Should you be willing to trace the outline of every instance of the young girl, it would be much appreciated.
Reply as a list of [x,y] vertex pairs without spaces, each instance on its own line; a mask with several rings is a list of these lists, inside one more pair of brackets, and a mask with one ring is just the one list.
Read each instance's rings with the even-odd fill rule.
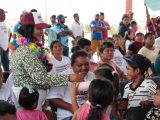
[[45,114],[40,110],[35,110],[37,107],[39,96],[39,94],[37,90],[35,89],[30,88],[32,87],[26,86],[28,87],[23,87],[21,91],[20,92],[19,99],[19,103],[22,108],[23,108],[22,110],[18,110],[17,113],[17,120],[48,120]]
[[[119,115],[117,103],[116,99],[119,92],[119,79],[118,74],[116,74],[113,67],[107,64],[101,64],[94,72],[94,78],[97,79],[103,79],[111,81],[112,85],[113,85],[114,93],[115,97],[114,95],[114,100],[111,104],[107,109],[106,114],[112,118],[116,118],[117,120],[121,120],[120,113]],[[78,109],[77,100],[76,102],[77,97],[76,99],[77,91],[80,90],[87,90],[89,86],[90,82],[82,82],[80,83],[72,83],[71,88],[71,93],[72,103],[72,107],[74,111]]]
[[151,108],[151,109],[147,114],[145,120],[159,120],[160,118],[160,86],[157,86],[156,90],[156,94],[154,95],[153,100],[155,107]]
[[89,97],[89,101],[80,108],[75,112],[73,117],[72,120],[110,120],[110,118],[104,114],[109,104],[112,102],[113,98],[113,88],[112,84],[108,81],[106,80],[96,79],[92,81],[89,87],[88,93]]
[[66,70],[70,67],[71,62],[69,58],[65,56],[62,55],[63,50],[62,43],[61,45],[60,41],[53,41],[50,46],[50,49],[52,53],[50,60],[50,63],[53,64],[52,69],[50,72],[52,74],[58,73],[62,72]]
[[133,42],[134,36],[134,34],[132,30],[129,30],[125,32],[124,41],[125,39],[125,47],[126,53],[128,50],[129,45]]

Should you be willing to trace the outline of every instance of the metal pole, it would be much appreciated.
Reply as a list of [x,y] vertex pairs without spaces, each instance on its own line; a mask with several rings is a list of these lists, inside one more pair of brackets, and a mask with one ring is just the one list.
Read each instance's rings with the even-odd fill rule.
[[132,12],[132,2],[134,1],[130,0],[126,0],[126,12],[127,14],[130,9]]

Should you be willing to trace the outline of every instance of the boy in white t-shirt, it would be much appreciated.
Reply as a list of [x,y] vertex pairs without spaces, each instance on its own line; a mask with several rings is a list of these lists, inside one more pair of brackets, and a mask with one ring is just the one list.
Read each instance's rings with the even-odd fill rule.
[[[58,107],[57,112],[57,120],[71,120],[73,111],[72,108],[71,102],[70,87],[70,83],[69,86],[55,87],[50,90],[47,96],[47,99],[49,99],[51,104],[52,104]],[[71,64],[72,68],[65,71],[60,74],[66,74],[81,73],[84,77],[84,81],[89,81],[93,80],[93,73],[91,72],[89,72],[89,58],[86,52],[82,51],[78,51],[73,54],[71,58]],[[77,101],[79,104],[80,105],[84,103],[86,99],[87,95],[87,92],[85,91],[81,91],[80,91],[78,96],[77,94]]]
[[50,47],[52,54],[49,62],[53,65],[51,71],[48,73],[53,74],[62,72],[66,70],[70,67],[71,62],[69,58],[65,56],[62,55],[63,50],[62,43],[61,45],[60,41],[53,41],[50,46]]

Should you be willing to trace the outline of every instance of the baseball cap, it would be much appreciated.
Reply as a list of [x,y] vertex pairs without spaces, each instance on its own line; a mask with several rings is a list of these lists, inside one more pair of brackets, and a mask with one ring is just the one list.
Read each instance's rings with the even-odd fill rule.
[[61,14],[60,13],[57,17],[58,20],[62,18],[66,18],[68,17]]
[[3,10],[3,9],[0,8],[0,14],[4,13],[8,13],[8,12]]
[[135,67],[140,69],[142,73],[143,73],[148,70],[149,67],[150,69],[151,65],[151,61],[147,58],[145,56],[138,54],[134,54],[136,55],[132,55],[132,56],[128,58],[124,58],[128,64]]
[[36,12],[28,12],[30,13],[26,13],[26,14],[22,16],[21,20],[21,24],[24,25],[33,25],[38,28],[41,28],[42,29],[51,27],[52,26],[48,24],[43,22],[42,18],[40,14]]
[[140,34],[144,35],[144,34],[141,30],[137,30],[135,34],[136,35]]

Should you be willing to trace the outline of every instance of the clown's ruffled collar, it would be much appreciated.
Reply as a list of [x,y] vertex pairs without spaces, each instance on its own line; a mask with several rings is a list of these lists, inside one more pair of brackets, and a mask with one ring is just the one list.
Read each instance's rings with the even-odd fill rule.
[[32,39],[34,40],[32,40],[24,37],[17,32],[16,35],[16,39],[12,39],[14,40],[10,43],[9,47],[11,50],[15,50],[20,46],[26,46],[26,48],[30,49],[36,53],[41,63],[42,62],[44,64],[47,70],[48,71],[49,71],[49,67],[50,67],[48,63],[48,56],[47,58],[48,53],[46,49],[45,48],[42,43],[38,42],[37,41],[37,40]]

